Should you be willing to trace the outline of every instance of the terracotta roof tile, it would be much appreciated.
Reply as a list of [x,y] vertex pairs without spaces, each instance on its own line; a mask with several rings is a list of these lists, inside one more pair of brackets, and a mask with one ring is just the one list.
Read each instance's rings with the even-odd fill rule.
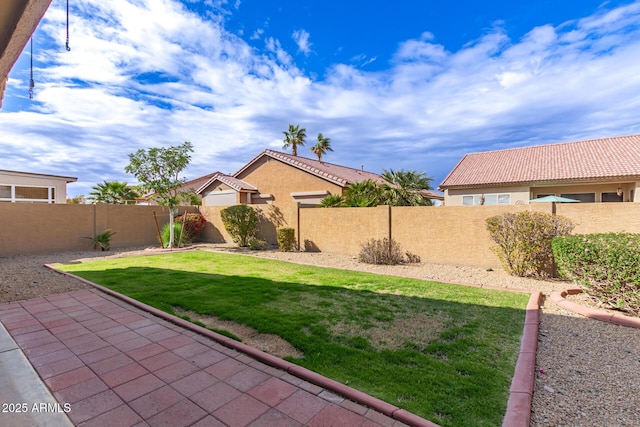
[[184,182],[178,191],[183,192],[187,192],[192,190],[197,192],[198,189],[207,182],[214,176],[221,173],[219,172],[215,172]]
[[595,179],[625,177],[640,177],[640,135],[624,136],[537,146],[469,154],[465,155],[439,186],[439,189],[473,186],[543,182],[581,181]]
[[257,191],[256,187],[241,180],[232,176],[218,172],[211,175],[209,179],[205,181],[195,190],[199,194],[207,188],[216,181],[223,183],[237,191]]
[[321,162],[311,159],[299,156],[295,156],[272,150],[265,150],[252,160],[240,170],[233,175],[237,177],[249,166],[263,156],[266,155],[272,158],[282,161],[295,167],[335,183],[343,187],[355,182],[360,182],[369,179],[378,182],[385,182],[380,175],[370,172],[325,162]]

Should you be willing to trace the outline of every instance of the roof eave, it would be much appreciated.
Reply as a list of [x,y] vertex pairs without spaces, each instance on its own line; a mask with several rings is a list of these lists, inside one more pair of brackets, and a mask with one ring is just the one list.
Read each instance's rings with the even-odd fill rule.
[[598,183],[625,180],[640,180],[640,175],[627,175],[623,176],[593,177],[571,178],[551,180],[529,181],[494,182],[492,183],[481,183],[458,185],[441,185],[437,188],[440,191],[451,189],[483,188],[487,188],[511,186],[526,186],[533,187],[565,185],[566,184],[581,184]]

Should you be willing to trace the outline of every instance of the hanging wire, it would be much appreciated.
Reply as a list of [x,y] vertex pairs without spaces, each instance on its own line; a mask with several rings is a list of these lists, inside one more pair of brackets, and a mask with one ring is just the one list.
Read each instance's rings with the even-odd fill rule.
[[33,98],[33,90],[35,85],[33,77],[33,37],[31,37],[30,42],[30,54],[31,52],[30,59],[30,74],[29,95],[29,99],[32,100]]
[[66,3],[66,50],[68,51],[72,50],[71,49],[69,45],[69,0],[67,0]]

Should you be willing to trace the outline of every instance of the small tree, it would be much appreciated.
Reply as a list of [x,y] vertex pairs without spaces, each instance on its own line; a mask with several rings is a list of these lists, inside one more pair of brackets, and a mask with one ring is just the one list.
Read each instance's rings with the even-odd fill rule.
[[247,205],[236,205],[226,208],[221,211],[221,217],[226,230],[231,236],[234,242],[243,247],[248,246],[250,239],[255,236],[258,226],[259,219],[255,210],[251,207]]
[[175,212],[174,208],[179,204],[179,189],[185,180],[179,177],[180,173],[187,167],[191,158],[190,153],[194,151],[191,142],[185,142],[181,145],[164,148],[151,148],[147,150],[141,149],[129,155],[130,161],[129,165],[125,167],[125,171],[134,175],[145,190],[153,192],[152,199],[169,208],[170,232],[169,247],[173,247],[174,237],[174,229],[173,225]]

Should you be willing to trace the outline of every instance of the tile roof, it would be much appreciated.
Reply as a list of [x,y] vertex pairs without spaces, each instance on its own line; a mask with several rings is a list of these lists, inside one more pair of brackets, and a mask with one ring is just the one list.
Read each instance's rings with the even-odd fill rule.
[[199,194],[213,183],[213,182],[218,181],[222,183],[227,185],[233,189],[237,191],[257,191],[256,187],[241,180],[232,176],[217,172],[211,176],[208,180],[204,181],[200,186],[196,188],[196,192]]
[[640,177],[640,135],[624,136],[528,147],[469,154],[465,155],[443,181],[438,189],[477,186],[543,182],[560,182],[581,181],[608,178]]
[[271,150],[264,150],[237,172],[233,175],[236,177],[263,156],[267,156],[280,161],[334,183],[343,187],[355,182],[360,182],[369,179],[378,182],[385,182],[380,175],[366,171],[311,159],[299,156],[295,156],[280,152]]
[[180,188],[179,191],[183,192],[187,192],[192,190],[197,192],[200,187],[206,183],[214,176],[221,173],[219,172],[215,172],[184,182]]

